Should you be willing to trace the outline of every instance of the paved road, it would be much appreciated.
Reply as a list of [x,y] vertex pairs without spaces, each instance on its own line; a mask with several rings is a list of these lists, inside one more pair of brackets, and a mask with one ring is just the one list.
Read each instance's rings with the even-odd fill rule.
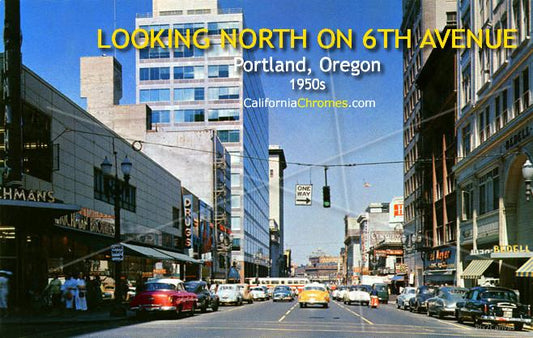
[[93,324],[57,327],[37,331],[19,332],[18,336],[29,336],[36,335],[55,338],[65,336],[100,337],[226,337],[325,337],[352,337],[356,336],[367,337],[485,337],[489,336],[506,337],[514,337],[531,336],[531,332],[514,332],[479,329],[467,324],[457,324],[454,319],[442,320],[428,317],[424,315],[396,309],[394,304],[383,305],[378,309],[371,309],[357,305],[347,305],[332,301],[328,309],[318,308],[299,308],[296,302],[288,303],[274,303],[270,301],[235,307],[224,307],[218,312],[197,315],[180,319],[156,319],[144,322],[128,321],[98,325]]

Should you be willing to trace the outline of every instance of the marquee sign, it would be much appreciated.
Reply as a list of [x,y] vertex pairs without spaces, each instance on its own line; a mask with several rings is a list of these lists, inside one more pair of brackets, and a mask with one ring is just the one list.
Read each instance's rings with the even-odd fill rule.
[[2,186],[0,189],[0,199],[9,200],[29,201],[38,202],[53,203],[56,201],[53,191],[43,191],[12,187],[8,187]]

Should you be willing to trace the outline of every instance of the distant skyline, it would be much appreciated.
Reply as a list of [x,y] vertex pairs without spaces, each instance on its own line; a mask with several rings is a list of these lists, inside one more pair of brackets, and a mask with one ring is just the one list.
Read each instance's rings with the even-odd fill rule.
[[[371,99],[376,101],[376,108],[361,110],[313,110],[306,111],[276,108],[270,110],[270,144],[282,145],[288,162],[300,162],[322,164],[335,164],[361,162],[399,161],[403,160],[402,133],[402,50],[386,50],[368,51],[359,46],[354,50],[332,51],[330,57],[341,60],[380,60],[384,72],[358,77],[342,74],[323,74],[318,69],[318,60],[329,53],[317,47],[313,40],[308,50],[256,50],[255,59],[271,56],[281,59],[299,59],[305,55],[314,67],[314,76],[327,81],[328,92],[311,94],[290,90],[289,79],[298,75],[262,74],[266,98],[279,99],[306,97],[325,99]],[[286,248],[293,249],[293,258],[296,263],[306,263],[309,254],[319,248],[332,255],[338,255],[344,241],[344,214],[359,215],[370,202],[389,202],[396,196],[403,196],[403,167],[401,163],[386,165],[328,169],[328,183],[331,187],[332,209],[323,209],[321,188],[324,183],[324,169],[289,165],[285,172],[285,228]],[[115,26],[133,31],[136,13],[151,12],[152,0],[116,0],[116,25],[114,19],[113,0],[81,0],[77,1],[21,0],[21,15],[23,39],[23,63],[84,108],[86,103],[80,98],[79,58],[83,56],[112,55],[113,51],[102,51],[97,48],[96,35],[98,28],[110,33]],[[239,7],[244,9],[246,25],[251,28],[307,28],[313,37],[320,28],[354,29],[356,36],[370,28],[399,28],[401,24],[401,2],[384,0],[350,1],[318,1],[298,0],[292,1],[226,0],[220,2],[221,7],[228,8]],[[123,67],[123,97],[121,104],[135,103],[135,59],[133,49],[115,52]],[[294,186],[298,183],[310,183],[314,185],[313,205],[309,207],[294,206]],[[3,22],[3,7],[0,19]]]

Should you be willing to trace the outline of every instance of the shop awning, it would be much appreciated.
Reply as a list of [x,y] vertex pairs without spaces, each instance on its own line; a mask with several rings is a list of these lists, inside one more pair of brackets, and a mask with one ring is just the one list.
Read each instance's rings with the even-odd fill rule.
[[477,279],[481,277],[488,268],[494,261],[492,260],[473,260],[467,267],[463,272],[462,277],[462,278],[467,279]]
[[188,262],[198,264],[202,264],[203,262],[199,260],[193,258],[184,254],[179,253],[161,249],[157,248],[159,249],[154,249],[161,252],[163,252],[162,253],[171,257],[179,261],[186,262]]
[[533,277],[533,258],[530,258],[527,262],[522,265],[516,272],[516,276],[519,277]]
[[144,256],[151,258],[169,260],[173,259],[173,257],[167,255],[159,251],[152,248],[135,245],[127,243],[121,243],[123,246]]
[[79,206],[75,205],[59,203],[52,203],[29,201],[14,200],[0,199],[0,214],[5,211],[11,214],[15,214],[17,212],[24,213],[28,212],[37,217],[47,216],[54,217],[58,217],[70,213],[75,212],[80,210]]

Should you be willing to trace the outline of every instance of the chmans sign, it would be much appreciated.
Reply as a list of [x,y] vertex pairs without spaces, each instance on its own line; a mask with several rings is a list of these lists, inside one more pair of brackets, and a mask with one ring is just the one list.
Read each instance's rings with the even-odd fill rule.
[[36,202],[40,202],[53,203],[56,201],[53,191],[42,191],[11,187],[0,187],[0,199],[9,200],[31,201]]

